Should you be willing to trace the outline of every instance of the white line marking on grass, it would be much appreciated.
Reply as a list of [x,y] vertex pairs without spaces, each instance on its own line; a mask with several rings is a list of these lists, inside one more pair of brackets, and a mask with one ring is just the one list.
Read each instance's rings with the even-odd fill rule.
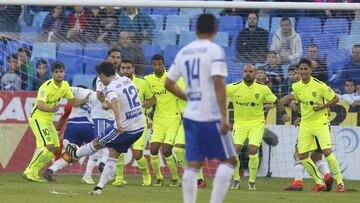
[[53,190],[49,193],[57,195],[76,195],[79,193],[73,193],[72,191],[68,192],[58,192],[54,190]]

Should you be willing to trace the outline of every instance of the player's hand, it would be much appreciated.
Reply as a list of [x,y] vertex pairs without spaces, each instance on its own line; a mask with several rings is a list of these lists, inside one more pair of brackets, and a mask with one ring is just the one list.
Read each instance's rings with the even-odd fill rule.
[[118,120],[116,120],[116,123],[117,131],[121,134],[125,132],[125,130],[121,125],[120,121]]
[[282,119],[284,123],[288,122],[292,119],[290,117],[286,112],[284,115],[283,113]]
[[100,102],[104,102],[105,100],[105,94],[104,96],[103,92],[99,91],[97,91],[97,97]]
[[316,103],[313,108],[314,111],[316,112],[321,110],[324,109],[323,105],[318,103]]
[[222,135],[226,135],[228,133],[229,129],[229,124],[226,118],[227,117],[221,117],[220,124],[220,132]]
[[300,126],[301,118],[299,117],[298,116],[294,122],[294,126],[296,127]]
[[59,106],[57,105],[55,106],[54,106],[49,109],[51,111],[49,112],[54,112],[54,113],[58,111],[59,110]]
[[277,106],[273,103],[268,103],[270,104],[264,104],[263,110],[266,112],[267,112],[271,109]]

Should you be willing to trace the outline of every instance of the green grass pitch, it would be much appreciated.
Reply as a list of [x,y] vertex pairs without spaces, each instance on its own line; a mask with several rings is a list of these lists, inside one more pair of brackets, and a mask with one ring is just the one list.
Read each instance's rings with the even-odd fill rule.
[[[140,185],[141,177],[131,176],[133,177],[126,177],[128,184],[122,187],[116,187],[108,184],[101,196],[90,196],[86,194],[94,187],[80,182],[81,176],[69,175],[61,175],[57,176],[57,182],[53,183],[43,182],[45,183],[38,183],[30,182],[22,178],[21,174],[16,174],[2,173],[0,176],[0,202],[5,203],[9,203],[13,202],[20,203],[36,203],[40,202],[51,203],[60,203],[64,202],[71,203],[85,202],[83,203],[102,202],[145,203],[173,203],[182,202],[182,197],[181,188],[172,188],[168,187],[169,181],[165,179],[165,185],[162,187],[143,187]],[[332,202],[341,203],[360,202],[360,181],[345,181],[347,192],[343,194],[336,193],[334,190],[330,192],[312,193],[309,191],[314,184],[311,180],[305,180],[305,189],[301,192],[293,192],[283,191],[284,187],[292,180],[288,179],[268,178],[257,178],[257,191],[248,191],[246,183],[246,179],[242,178],[241,190],[233,191],[229,191],[224,202],[228,203],[237,202],[243,203],[248,202],[275,203],[287,202],[312,203],[328,203]],[[207,188],[198,190],[197,203],[209,202],[211,190],[211,185],[212,179],[207,178]],[[98,181],[98,175],[93,180]]]

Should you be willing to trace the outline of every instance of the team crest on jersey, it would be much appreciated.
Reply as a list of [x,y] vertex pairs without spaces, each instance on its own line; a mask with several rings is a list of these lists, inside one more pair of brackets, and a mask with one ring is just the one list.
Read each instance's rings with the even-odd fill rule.
[[45,96],[45,91],[44,90],[40,92],[40,98],[44,98]]
[[318,92],[313,91],[312,93],[313,97],[316,97],[317,93]]
[[258,99],[259,98],[259,94],[255,94],[255,98]]

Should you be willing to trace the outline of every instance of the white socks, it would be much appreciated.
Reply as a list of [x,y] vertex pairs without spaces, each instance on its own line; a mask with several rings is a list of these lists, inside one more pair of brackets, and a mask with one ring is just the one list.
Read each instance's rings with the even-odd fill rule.
[[294,176],[295,180],[300,180],[302,181],[303,179],[304,167],[302,163],[300,162],[302,161],[296,161],[294,165]]
[[82,157],[94,154],[97,150],[94,147],[91,141],[90,143],[88,143],[80,147],[76,152],[76,157],[80,159]]
[[51,167],[48,168],[50,169],[55,173],[65,167],[69,165],[68,161],[67,163],[63,158],[58,159]]
[[109,149],[106,147],[103,148],[98,151],[99,155],[98,162],[101,162],[106,163],[106,162],[108,158],[109,153]]
[[182,182],[183,200],[184,203],[194,203],[196,202],[197,186],[197,179],[199,171],[199,169],[192,168],[188,167],[186,167],[184,172]]
[[111,158],[110,157],[108,158],[103,171],[101,175],[100,179],[97,185],[97,187],[103,188],[110,179],[115,176],[115,172],[117,159]]
[[214,178],[213,184],[213,188],[212,190],[210,203],[222,203],[224,199],[225,195],[228,190],[234,171],[234,166],[230,164],[225,163],[221,163],[218,167]]
[[328,173],[330,173],[330,171],[329,166],[325,160],[320,160],[316,162],[316,165],[320,172],[323,176]]
[[95,152],[95,154],[89,156],[89,158],[87,164],[85,174],[84,172],[84,177],[90,177],[92,176],[92,172],[96,165],[97,161],[97,156],[98,156]]

